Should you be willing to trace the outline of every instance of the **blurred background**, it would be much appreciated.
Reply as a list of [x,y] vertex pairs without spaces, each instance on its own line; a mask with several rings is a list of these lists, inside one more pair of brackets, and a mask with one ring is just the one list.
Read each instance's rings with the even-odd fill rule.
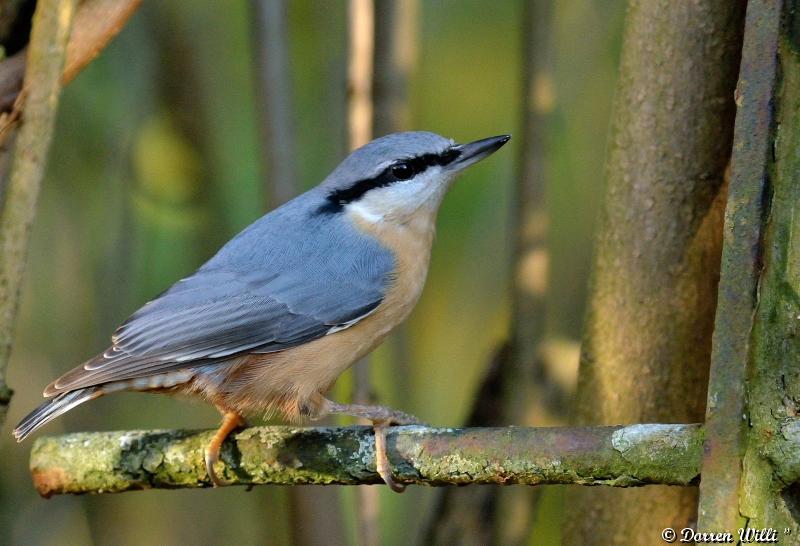
[[[289,194],[317,185],[347,153],[348,3],[323,0],[289,0],[271,31],[253,1],[146,2],[111,45],[64,92],[33,239],[8,382],[16,393],[0,439],[0,523],[13,544],[289,544],[324,538],[326,543],[359,544],[357,488],[269,487],[187,491],[148,491],[103,496],[38,498],[30,483],[27,463],[31,442],[16,445],[9,430],[40,401],[42,388],[55,377],[105,348],[113,329],[140,305],[198,267],[224,242]],[[379,402],[407,411],[434,425],[457,426],[464,423],[492,355],[509,335],[513,244],[512,204],[522,142],[516,137],[499,153],[468,171],[452,189],[441,210],[429,278],[421,300],[402,334],[377,350],[370,362],[372,389]],[[550,118],[544,138],[550,268],[545,327],[548,338],[567,347],[564,367],[576,366],[596,210],[602,194],[604,149],[621,40],[623,0],[552,1],[552,75],[545,89]],[[522,130],[523,98],[524,2],[469,0],[404,0],[412,21],[407,37],[408,89],[404,123],[411,129],[434,131],[462,142]],[[162,396],[121,393],[80,407],[45,428],[45,434],[84,430],[216,427],[219,417],[212,407]],[[414,486],[401,496],[374,485],[380,507],[378,530],[384,544],[422,543],[440,490]],[[562,510],[560,487],[546,487],[539,498],[531,544],[554,544]],[[285,48],[285,81],[267,77],[276,60],[268,57],[276,32]],[[350,372],[341,378],[332,399],[348,401],[353,383]],[[275,119],[282,120],[288,152],[275,155]],[[294,188],[273,185],[288,169]]]

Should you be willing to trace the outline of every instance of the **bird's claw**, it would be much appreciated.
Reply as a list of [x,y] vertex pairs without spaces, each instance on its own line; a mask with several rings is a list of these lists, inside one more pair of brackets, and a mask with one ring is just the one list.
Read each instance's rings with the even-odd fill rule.
[[208,449],[205,453],[205,463],[208,476],[214,488],[215,487],[221,487],[231,485],[232,482],[219,477],[215,470],[214,466],[219,460],[219,451]]
[[373,424],[375,443],[376,465],[377,472],[388,486],[395,492],[402,493],[407,487],[403,484],[396,483],[393,479],[391,473],[391,465],[388,458],[386,443],[386,430],[392,424],[388,422],[377,422]]

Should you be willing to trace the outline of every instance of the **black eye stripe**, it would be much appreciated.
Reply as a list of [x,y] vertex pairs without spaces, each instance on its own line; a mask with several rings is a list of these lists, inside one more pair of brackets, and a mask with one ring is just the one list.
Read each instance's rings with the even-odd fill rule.
[[[411,179],[433,166],[444,166],[451,163],[460,156],[460,151],[451,148],[439,154],[425,154],[411,158],[398,161],[389,166],[376,176],[368,179],[359,180],[349,187],[335,190],[328,194],[326,202],[317,212],[322,213],[333,213],[340,212],[344,206],[359,199],[366,193],[372,189],[389,186],[394,183]],[[402,176],[397,176],[394,171],[399,167],[401,171],[410,170],[410,173],[401,172]]]

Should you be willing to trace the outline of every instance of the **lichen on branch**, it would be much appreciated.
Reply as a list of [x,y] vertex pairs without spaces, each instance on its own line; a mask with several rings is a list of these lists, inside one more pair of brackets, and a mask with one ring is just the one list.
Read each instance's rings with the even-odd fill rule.
[[[643,425],[573,428],[529,428],[523,427],[447,429],[418,426],[392,427],[388,437],[390,459],[397,482],[437,486],[457,484],[575,484],[626,487],[653,484],[694,485],[698,482],[703,436],[701,425]],[[67,434],[63,436],[38,438],[31,453],[31,469],[35,486],[42,496],[57,494],[103,493],[153,488],[195,488],[211,486],[203,462],[203,451],[214,431],[122,431]],[[235,485],[280,484],[337,484],[346,485],[382,483],[375,470],[374,442],[371,427],[320,428],[254,427],[237,433],[223,446],[221,475]]]

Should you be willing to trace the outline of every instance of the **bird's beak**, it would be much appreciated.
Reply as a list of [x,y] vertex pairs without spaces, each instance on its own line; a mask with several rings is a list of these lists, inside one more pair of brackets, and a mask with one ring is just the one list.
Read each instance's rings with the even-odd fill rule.
[[468,143],[454,146],[452,150],[458,152],[459,156],[447,168],[458,171],[474,164],[495,152],[511,139],[511,135],[501,135],[482,139]]

